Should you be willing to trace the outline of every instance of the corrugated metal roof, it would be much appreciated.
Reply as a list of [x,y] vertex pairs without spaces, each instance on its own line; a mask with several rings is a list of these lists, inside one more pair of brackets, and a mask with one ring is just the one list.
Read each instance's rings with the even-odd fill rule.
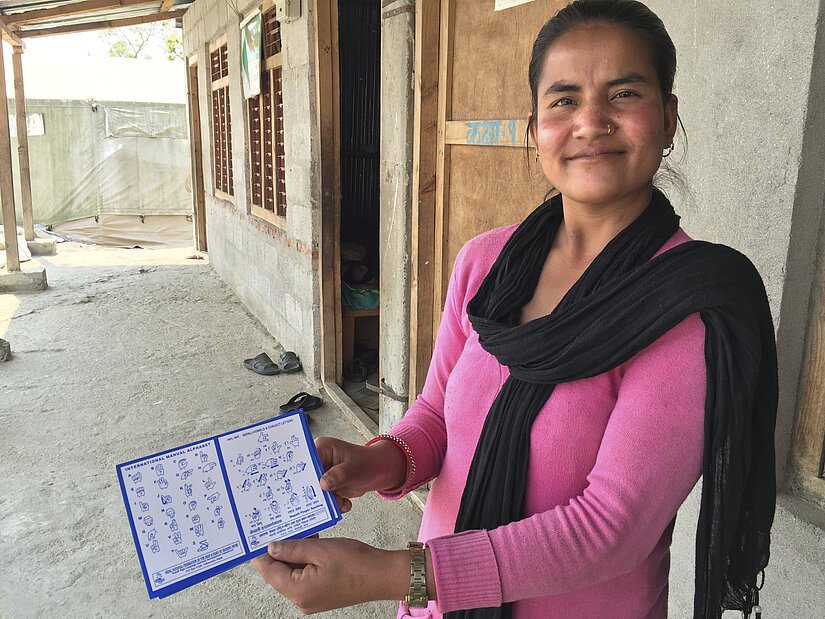
[[0,18],[5,23],[6,39],[11,34],[21,38],[82,31],[132,25],[167,19],[175,19],[180,17],[195,0],[0,0]]
[[22,24],[17,31],[20,36],[24,36],[25,33],[34,29],[49,29],[64,26],[93,23],[102,21],[149,15],[157,13],[160,5],[154,5],[121,7],[106,12],[105,15],[97,13],[60,17],[56,17],[37,22]]
[[66,0],[59,1],[29,0],[0,0],[0,9],[4,14],[12,10],[16,11],[37,8],[50,8],[54,6],[58,6],[66,3]]

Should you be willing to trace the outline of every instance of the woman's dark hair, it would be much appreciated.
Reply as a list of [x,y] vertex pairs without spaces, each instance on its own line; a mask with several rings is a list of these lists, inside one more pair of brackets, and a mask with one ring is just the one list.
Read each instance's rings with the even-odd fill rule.
[[637,0],[576,0],[561,10],[541,28],[534,43],[529,68],[529,81],[531,90],[533,119],[537,115],[538,83],[543,71],[547,51],[561,36],[578,27],[595,23],[599,23],[626,28],[636,34],[646,44],[651,61],[655,67],[663,97],[663,103],[667,103],[671,96],[676,70],[676,54],[675,47],[660,18],[649,8]]

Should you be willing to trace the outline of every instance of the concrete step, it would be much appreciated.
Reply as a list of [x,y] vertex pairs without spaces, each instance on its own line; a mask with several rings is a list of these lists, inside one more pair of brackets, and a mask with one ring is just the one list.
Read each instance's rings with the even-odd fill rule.
[[48,286],[45,268],[41,267],[40,268],[24,269],[20,271],[6,271],[0,272],[0,293],[8,293],[38,291],[47,290]]
[[32,256],[45,256],[54,255],[58,252],[56,248],[57,244],[53,239],[37,238],[31,241],[27,241],[27,246]]

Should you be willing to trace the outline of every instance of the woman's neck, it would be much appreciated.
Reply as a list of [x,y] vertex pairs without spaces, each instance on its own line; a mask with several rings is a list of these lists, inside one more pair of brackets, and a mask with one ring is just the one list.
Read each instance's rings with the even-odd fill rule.
[[571,265],[589,265],[592,261],[614,237],[637,218],[651,202],[653,186],[615,203],[595,205],[578,203],[563,196],[563,208],[564,218],[552,247]]

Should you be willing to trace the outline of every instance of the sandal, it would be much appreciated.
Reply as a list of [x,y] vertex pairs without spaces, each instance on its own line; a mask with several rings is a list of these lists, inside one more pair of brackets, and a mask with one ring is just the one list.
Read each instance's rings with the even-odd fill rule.
[[286,373],[292,373],[300,371],[302,368],[301,362],[295,352],[290,351],[286,351],[281,354],[279,359],[281,364],[282,371]]
[[292,397],[288,402],[280,406],[281,412],[285,413],[300,409],[306,412],[307,411],[317,409],[323,404],[323,400],[319,397],[311,395],[305,392],[299,392]]
[[261,353],[254,358],[243,360],[244,367],[258,374],[265,375],[275,375],[281,373],[281,368],[275,363],[271,359],[266,353]]

